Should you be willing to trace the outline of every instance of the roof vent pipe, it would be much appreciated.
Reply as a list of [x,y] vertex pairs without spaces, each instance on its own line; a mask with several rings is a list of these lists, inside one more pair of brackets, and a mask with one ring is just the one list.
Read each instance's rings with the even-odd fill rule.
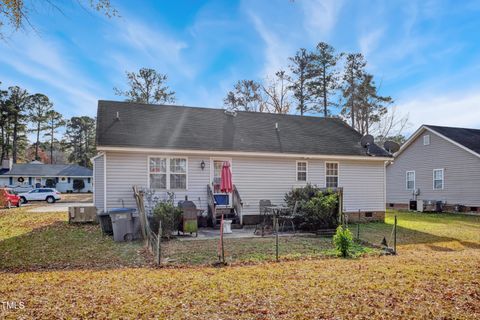
[[115,120],[118,120],[116,121],[120,120],[119,112],[117,110]]
[[275,128],[278,132],[279,130],[279,126],[277,121],[275,124]]

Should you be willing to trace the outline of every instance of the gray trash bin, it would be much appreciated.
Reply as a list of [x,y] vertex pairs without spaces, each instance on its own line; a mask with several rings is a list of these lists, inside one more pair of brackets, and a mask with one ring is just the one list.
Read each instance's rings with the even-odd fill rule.
[[136,209],[130,208],[114,208],[109,210],[109,215],[111,219],[113,232],[114,241],[120,242],[127,241],[131,241],[138,238],[140,230],[139,218],[136,213]]

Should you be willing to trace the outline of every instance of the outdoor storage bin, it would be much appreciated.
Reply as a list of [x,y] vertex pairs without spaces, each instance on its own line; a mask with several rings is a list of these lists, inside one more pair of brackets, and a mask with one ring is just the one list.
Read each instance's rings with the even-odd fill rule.
[[136,213],[136,209],[130,208],[114,208],[109,210],[109,214],[112,222],[114,240],[118,242],[127,241],[131,241],[135,239],[138,239],[140,231],[139,217]]
[[98,219],[100,223],[101,227],[103,233],[107,235],[113,235],[112,221],[111,220],[109,213],[107,212],[101,211],[103,212],[98,213]]

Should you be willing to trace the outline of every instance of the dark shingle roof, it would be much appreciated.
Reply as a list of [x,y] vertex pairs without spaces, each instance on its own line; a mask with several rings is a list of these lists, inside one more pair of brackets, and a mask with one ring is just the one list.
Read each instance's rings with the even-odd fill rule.
[[451,127],[428,125],[424,125],[427,127],[452,140],[473,151],[480,154],[480,129],[473,129],[465,128]]
[[[339,119],[251,112],[238,112],[233,116],[220,109],[216,109],[160,105],[151,105],[125,102],[99,101],[97,117],[97,146],[182,149],[192,150],[260,152],[366,156],[366,150],[360,146],[361,135]],[[377,151],[377,155],[388,156],[381,148],[371,148]],[[118,111],[119,119],[115,119]],[[279,130],[275,128],[277,122]]]
[[89,177],[93,176],[93,171],[85,167],[73,164],[62,165],[58,164],[13,164],[12,169],[9,171],[0,174],[6,175],[17,176],[33,176],[56,177],[63,177],[61,176],[70,177]]

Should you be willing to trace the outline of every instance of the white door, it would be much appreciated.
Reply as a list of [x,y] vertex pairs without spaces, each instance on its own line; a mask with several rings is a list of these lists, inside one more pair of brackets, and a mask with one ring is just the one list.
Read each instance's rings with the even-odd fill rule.
[[233,176],[232,163],[231,159],[224,159],[216,158],[211,161],[211,173],[211,184],[213,193],[217,203],[219,207],[231,207],[232,201],[232,193],[223,193],[220,191],[221,177],[221,172],[223,167],[223,163],[227,161],[230,163],[230,170],[232,170],[232,179],[233,181]]

